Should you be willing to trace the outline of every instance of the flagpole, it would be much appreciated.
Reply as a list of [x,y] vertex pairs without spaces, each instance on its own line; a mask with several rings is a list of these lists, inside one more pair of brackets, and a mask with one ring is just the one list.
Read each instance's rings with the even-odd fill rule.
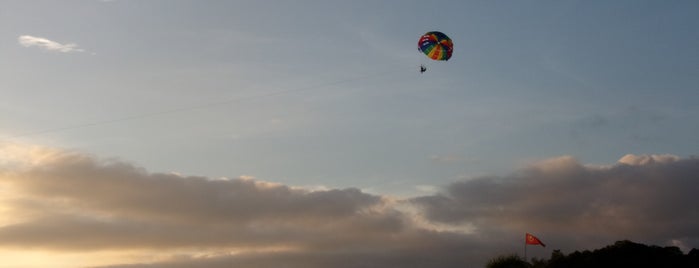
[[528,232],[525,236],[524,251],[524,259],[526,262],[527,256],[527,252],[528,236]]
[[524,260],[527,261],[527,243],[525,239],[524,252]]

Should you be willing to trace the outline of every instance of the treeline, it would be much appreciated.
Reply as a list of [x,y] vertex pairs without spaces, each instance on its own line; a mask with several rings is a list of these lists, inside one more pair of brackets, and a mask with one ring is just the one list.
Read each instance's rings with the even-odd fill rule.
[[502,256],[497,257],[489,261],[485,268],[602,268],[618,268],[622,267],[645,268],[661,268],[665,267],[680,268],[699,268],[699,250],[693,248],[688,254],[684,254],[678,247],[668,247],[650,246],[629,241],[624,240],[602,248],[591,251],[587,250],[583,251],[576,251],[567,255],[559,250],[554,250],[551,255],[550,259],[542,259],[534,258],[529,262],[516,255]]

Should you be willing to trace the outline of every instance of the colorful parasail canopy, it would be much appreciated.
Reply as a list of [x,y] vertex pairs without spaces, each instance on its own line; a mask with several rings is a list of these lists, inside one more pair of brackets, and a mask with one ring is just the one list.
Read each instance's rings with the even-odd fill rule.
[[435,31],[430,31],[420,37],[418,44],[418,50],[425,54],[428,57],[434,60],[449,60],[452,55],[453,49],[453,42],[448,36],[441,32]]

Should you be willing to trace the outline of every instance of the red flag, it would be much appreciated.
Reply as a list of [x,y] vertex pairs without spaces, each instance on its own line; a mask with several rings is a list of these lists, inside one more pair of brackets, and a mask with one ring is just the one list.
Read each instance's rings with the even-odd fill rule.
[[546,246],[543,242],[536,237],[528,233],[526,233],[525,239],[525,243],[529,245],[541,245],[544,247]]

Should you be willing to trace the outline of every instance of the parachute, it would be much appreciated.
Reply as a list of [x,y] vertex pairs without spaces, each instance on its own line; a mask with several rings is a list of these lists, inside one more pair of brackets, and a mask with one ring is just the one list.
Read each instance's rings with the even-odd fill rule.
[[425,54],[429,59],[441,61],[446,61],[450,59],[452,55],[453,49],[453,42],[448,36],[441,32],[435,31],[430,31],[421,36],[418,42],[418,50]]

